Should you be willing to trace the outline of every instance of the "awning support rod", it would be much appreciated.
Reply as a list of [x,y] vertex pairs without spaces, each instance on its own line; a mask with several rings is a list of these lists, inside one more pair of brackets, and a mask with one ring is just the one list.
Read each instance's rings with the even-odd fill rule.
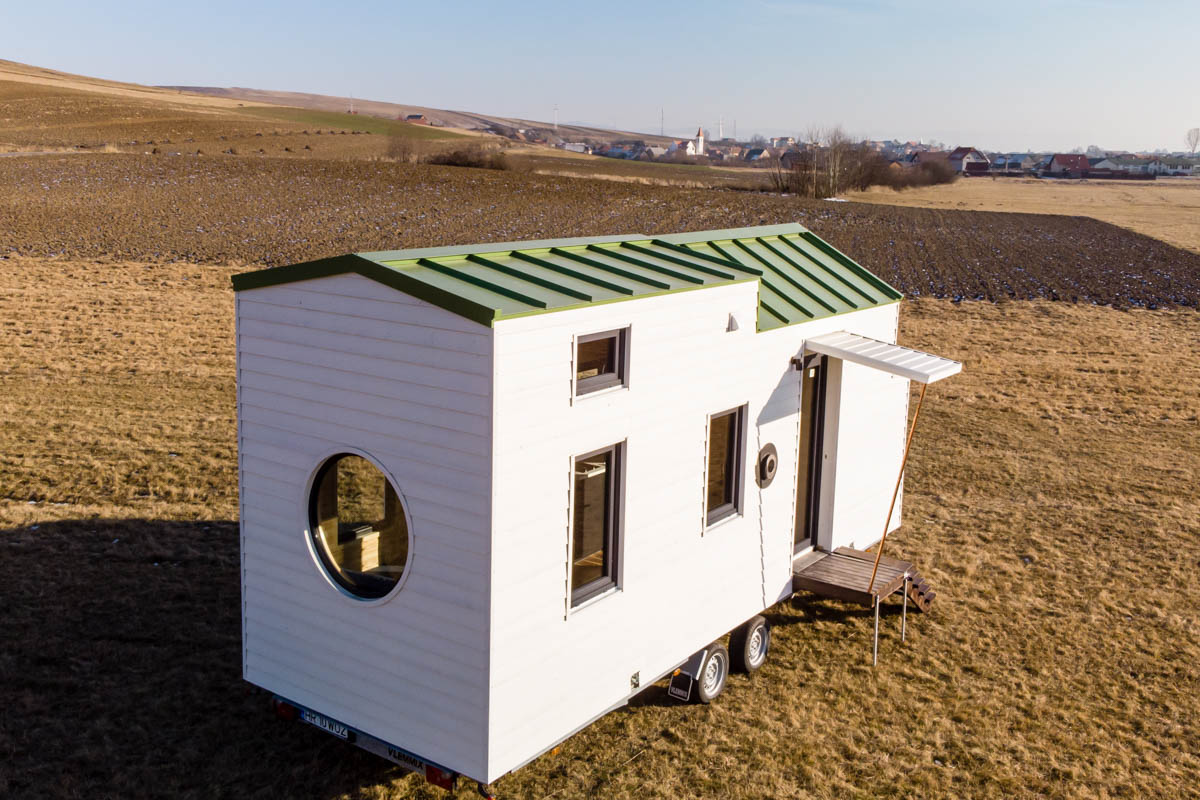
[[894,508],[898,495],[917,422],[928,385],[927,383],[923,383],[914,417],[907,438],[900,469],[884,528],[882,537],[879,544],[868,588],[868,594],[872,591],[877,572]]

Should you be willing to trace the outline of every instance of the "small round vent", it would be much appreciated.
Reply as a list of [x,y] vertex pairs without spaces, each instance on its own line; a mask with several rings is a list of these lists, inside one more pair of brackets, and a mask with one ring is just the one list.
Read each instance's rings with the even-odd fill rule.
[[759,452],[756,473],[756,480],[760,488],[765,488],[771,484],[778,470],[779,462],[776,447],[772,444],[767,444]]

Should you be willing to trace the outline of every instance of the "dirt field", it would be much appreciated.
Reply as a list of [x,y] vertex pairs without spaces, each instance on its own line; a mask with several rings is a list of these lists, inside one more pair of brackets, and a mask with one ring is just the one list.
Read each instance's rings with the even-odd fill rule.
[[[901,647],[894,613],[884,620],[881,666],[869,669],[869,615],[836,602],[806,601],[773,609],[776,636],[770,661],[753,680],[737,677],[712,707],[676,706],[659,686],[496,785],[502,797],[1005,797],[1184,797],[1199,781],[1200,633],[1194,602],[1200,583],[1200,434],[1194,391],[1200,382],[1200,313],[1115,310],[1048,302],[992,304],[921,300],[905,306],[902,341],[965,360],[965,373],[933,389],[918,431],[906,497],[905,526],[890,552],[914,559],[939,592],[933,613],[910,618],[910,644]],[[0,622],[0,795],[15,797],[441,797],[438,792],[319,732],[274,720],[261,693],[240,681],[231,268],[196,265],[9,259],[0,273],[0,549],[0,576],[13,600]]]
[[[1122,306],[1196,306],[1200,299],[1200,256],[1089,218],[911,209],[876,205],[817,202],[752,193],[691,190],[472,169],[324,159],[296,160],[258,157],[99,154],[0,159],[0,254],[218,263],[281,264],[354,251],[593,234],[654,233],[799,221],[912,295],[972,299],[1059,299]],[[326,140],[374,137],[310,136],[319,152]]]
[[537,147],[516,147],[505,151],[517,169],[542,175],[589,178],[656,186],[670,186],[686,188],[722,188],[763,192],[769,188],[769,172],[765,169],[742,168],[621,160]]
[[863,202],[942,209],[1000,211],[1088,216],[1155,237],[1179,247],[1200,253],[1200,178],[1163,178],[1155,181],[1129,181],[1026,179],[963,179],[951,184],[897,192],[877,187],[867,192],[846,194],[847,198]]

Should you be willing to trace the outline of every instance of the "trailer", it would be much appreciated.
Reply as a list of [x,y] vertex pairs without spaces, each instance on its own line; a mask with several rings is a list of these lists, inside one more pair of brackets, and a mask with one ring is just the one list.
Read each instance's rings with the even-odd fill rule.
[[[901,293],[798,224],[657,236],[634,235],[361,253],[235,275],[244,679],[274,694],[280,715],[305,721],[451,788],[460,775],[485,785],[524,765],[663,678],[675,698],[708,702],[720,694],[730,669],[755,671],[768,656],[770,633],[761,613],[795,591],[798,565],[810,570],[806,589],[821,586],[813,560],[865,549],[900,525],[910,381],[930,382],[958,372],[958,362],[896,346]],[[877,607],[882,583],[895,589],[897,568],[877,559],[865,594]]]

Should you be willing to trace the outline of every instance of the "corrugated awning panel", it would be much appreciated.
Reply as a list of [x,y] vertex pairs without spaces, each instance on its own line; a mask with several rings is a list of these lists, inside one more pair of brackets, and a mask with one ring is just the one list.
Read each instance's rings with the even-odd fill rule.
[[909,348],[842,331],[809,338],[804,345],[806,351],[833,357],[856,363],[926,384],[935,382],[959,373],[963,367],[960,362]]

